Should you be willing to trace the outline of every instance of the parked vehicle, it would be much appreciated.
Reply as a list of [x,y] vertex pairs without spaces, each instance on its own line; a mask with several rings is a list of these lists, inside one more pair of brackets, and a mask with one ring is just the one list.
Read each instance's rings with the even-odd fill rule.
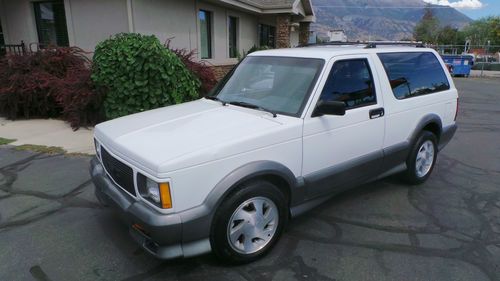
[[333,195],[354,186],[399,173],[411,184],[420,184],[428,179],[434,167],[438,153],[450,140],[455,133],[458,101],[457,91],[441,57],[433,49],[396,46],[321,46],[261,51],[250,54],[207,97],[196,101],[135,114],[99,124],[95,129],[96,158],[92,160],[90,170],[99,200],[107,205],[112,205],[122,214],[135,240],[148,252],[159,258],[191,257],[212,251],[220,258],[235,262],[250,262],[266,254],[276,243],[290,219],[325,201]]
[[472,67],[474,64],[474,56],[472,55],[442,55],[443,60],[446,64],[451,66],[451,72],[453,76],[461,76],[468,77],[470,74]]

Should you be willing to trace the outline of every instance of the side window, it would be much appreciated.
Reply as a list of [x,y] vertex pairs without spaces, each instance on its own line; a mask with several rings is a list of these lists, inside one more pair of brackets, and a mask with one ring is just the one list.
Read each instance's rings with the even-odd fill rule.
[[320,97],[320,101],[341,101],[345,103],[347,109],[359,107],[374,104],[376,103],[376,95],[371,71],[367,59],[354,59],[352,60],[347,60],[337,61],[333,66],[331,70],[327,81]]
[[429,52],[409,52],[407,53],[382,53],[378,54],[383,64],[390,81],[394,96],[398,99],[402,99],[448,90],[450,86],[442,67],[435,55]]

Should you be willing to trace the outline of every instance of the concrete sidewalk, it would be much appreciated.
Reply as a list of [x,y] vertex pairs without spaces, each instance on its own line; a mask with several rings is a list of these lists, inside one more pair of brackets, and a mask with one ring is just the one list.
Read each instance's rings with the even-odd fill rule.
[[27,144],[49,146],[61,147],[69,153],[77,153],[94,154],[93,135],[93,129],[89,129],[81,128],[77,131],[73,131],[69,124],[61,120],[47,119],[20,120],[16,121],[11,121],[4,118],[0,118],[0,138],[15,139],[16,141],[10,144],[15,146]]
[[[487,78],[500,78],[500,71],[485,71],[487,70],[483,71],[483,75],[482,77]],[[481,70],[471,70],[470,78],[471,77],[481,77],[481,72]]]

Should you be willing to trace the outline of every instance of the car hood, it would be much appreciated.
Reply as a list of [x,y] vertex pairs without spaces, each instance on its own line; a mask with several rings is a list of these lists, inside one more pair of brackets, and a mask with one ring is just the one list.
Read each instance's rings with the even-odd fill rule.
[[[102,123],[95,127],[95,136],[108,151],[138,168],[155,175],[159,176],[164,173],[223,158],[236,154],[256,149],[295,138],[300,137],[299,119],[280,115],[274,119],[270,113],[228,105],[224,107],[218,102],[202,99],[196,101],[157,109],[127,116]],[[296,124],[296,130],[282,130],[284,124],[291,122]]]

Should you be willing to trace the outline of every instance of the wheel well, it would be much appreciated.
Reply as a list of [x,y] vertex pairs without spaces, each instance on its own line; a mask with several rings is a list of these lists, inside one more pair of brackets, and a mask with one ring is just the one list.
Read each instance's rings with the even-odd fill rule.
[[267,181],[271,183],[280,189],[280,190],[286,198],[289,207],[291,198],[290,184],[284,178],[278,175],[272,174],[262,174],[264,175],[260,175],[246,179],[238,184],[239,185],[253,181],[258,180],[263,180]]
[[436,123],[434,122],[432,122],[428,124],[421,130],[425,130],[430,132],[434,134],[438,140],[438,142],[441,134],[441,130],[440,126]]
[[267,175],[261,176],[261,178],[270,182],[280,189],[286,198],[287,198],[288,204],[289,206],[291,196],[290,193],[290,188],[289,184],[286,180],[279,176],[270,174],[271,175]]

